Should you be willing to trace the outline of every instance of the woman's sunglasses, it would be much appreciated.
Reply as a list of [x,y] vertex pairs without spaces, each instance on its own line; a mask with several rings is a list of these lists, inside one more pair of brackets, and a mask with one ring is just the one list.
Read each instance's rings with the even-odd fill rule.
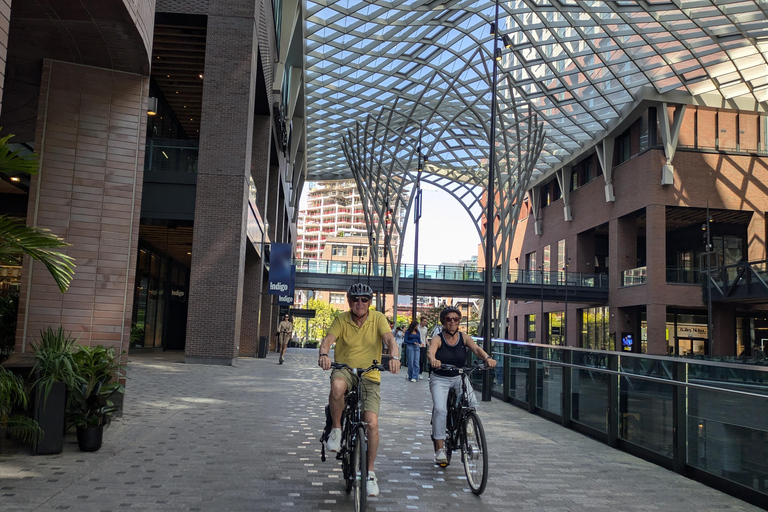
[[354,303],[354,302],[358,302],[367,303],[370,301],[370,298],[365,296],[359,296],[355,297],[350,297],[350,301]]
[[445,320],[447,322],[452,322],[456,323],[460,322],[461,318],[459,317],[446,317]]

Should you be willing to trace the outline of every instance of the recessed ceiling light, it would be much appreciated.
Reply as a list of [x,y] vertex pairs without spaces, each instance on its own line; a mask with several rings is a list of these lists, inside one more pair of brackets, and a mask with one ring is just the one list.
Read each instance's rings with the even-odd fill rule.
[[203,74],[199,74],[199,78],[202,79],[203,79]]
[[14,176],[10,178],[12,180],[10,181],[18,182],[21,180],[19,179],[21,178]]

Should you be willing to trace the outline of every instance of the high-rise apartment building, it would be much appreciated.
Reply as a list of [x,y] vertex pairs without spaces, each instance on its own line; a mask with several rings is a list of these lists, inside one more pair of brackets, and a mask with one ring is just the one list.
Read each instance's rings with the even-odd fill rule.
[[[363,204],[354,181],[332,181],[309,183],[307,206],[299,212],[297,227],[297,236],[296,257],[300,259],[322,259],[326,240],[333,237],[359,237],[368,238],[368,229],[366,225]],[[391,240],[381,240],[377,243],[381,249],[386,244],[392,245],[393,253],[397,254],[399,245],[399,237],[393,235]],[[401,218],[404,212],[400,211],[396,218]],[[392,220],[396,219],[393,213]]]

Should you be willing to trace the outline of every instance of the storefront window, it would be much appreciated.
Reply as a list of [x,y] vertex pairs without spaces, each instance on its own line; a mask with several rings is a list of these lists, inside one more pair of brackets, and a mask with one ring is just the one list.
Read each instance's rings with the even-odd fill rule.
[[615,350],[611,343],[611,339],[609,335],[609,308],[607,307],[588,308],[582,309],[581,343],[581,347],[596,350]]
[[536,343],[536,317],[535,313],[530,315],[525,315],[526,326],[527,326],[526,330],[527,336],[526,334],[526,339],[528,343]]
[[564,345],[564,340],[565,328],[563,320],[565,314],[561,311],[551,312],[548,315],[548,320],[547,343],[553,345]]

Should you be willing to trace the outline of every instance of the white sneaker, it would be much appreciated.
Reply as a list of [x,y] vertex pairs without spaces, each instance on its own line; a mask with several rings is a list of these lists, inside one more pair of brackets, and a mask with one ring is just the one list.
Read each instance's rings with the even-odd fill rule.
[[439,448],[435,453],[435,460],[436,464],[442,465],[446,465],[448,462],[446,454],[444,448]]
[[379,489],[378,485],[377,478],[374,472],[369,472],[366,483],[367,493],[368,497],[375,497],[379,495]]
[[417,379],[410,379],[411,382],[417,382]]
[[341,438],[342,436],[341,428],[332,428],[329,437],[326,442],[326,449],[331,452],[338,452],[340,449]]

